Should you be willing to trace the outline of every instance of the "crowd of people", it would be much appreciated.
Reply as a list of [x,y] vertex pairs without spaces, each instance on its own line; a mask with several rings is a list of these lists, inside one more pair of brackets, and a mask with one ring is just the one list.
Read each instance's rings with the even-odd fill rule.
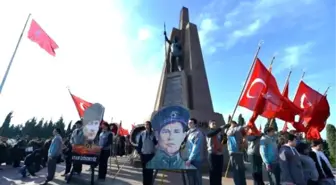
[[[271,127],[266,129],[265,132],[259,135],[246,135],[248,127],[244,126],[240,126],[234,121],[220,127],[216,127],[216,122],[212,120],[209,121],[209,131],[205,133],[196,127],[198,121],[193,118],[188,121],[188,129],[185,140],[181,146],[188,145],[188,156],[184,166],[193,166],[197,169],[186,171],[187,180],[189,185],[202,185],[202,164],[205,159],[208,159],[210,183],[212,185],[222,185],[222,178],[224,155],[224,147],[227,145],[230,158],[230,163],[234,184],[239,185],[246,185],[244,157],[244,151],[246,151],[248,156],[248,160],[251,164],[252,174],[253,180],[255,185],[264,185],[263,172],[266,169],[269,185],[335,185],[335,180],[330,162],[323,152],[323,142],[319,140],[309,142],[304,140],[299,133],[291,132],[286,132],[278,133]],[[37,139],[29,141],[27,137],[20,140],[8,149],[6,153],[12,153],[7,155],[1,151],[0,162],[9,162],[8,158],[4,160],[5,156],[12,156],[10,160],[14,167],[20,167],[20,161],[24,159],[24,165],[19,169],[23,177],[30,175],[34,176],[36,172],[47,166],[48,170],[47,180],[41,184],[46,184],[54,178],[56,168],[56,164],[64,160],[66,168],[63,176],[67,176],[72,170],[76,174],[80,174],[82,170],[82,164],[72,162],[72,144],[81,144],[83,136],[83,132],[82,121],[76,121],[76,127],[69,136],[61,138],[60,129],[54,128],[53,137],[44,141]],[[108,158],[113,155],[124,154],[130,154],[132,151],[128,136],[121,139],[114,134],[110,129],[110,125],[103,121],[101,129],[97,135],[97,144],[102,148],[100,159],[97,165],[98,169],[98,180],[105,181],[108,165]],[[134,149],[140,154],[143,172],[143,185],[151,185],[153,181],[153,170],[146,167],[147,163],[153,158],[158,144],[158,140],[153,132],[151,122],[147,121],[145,124],[145,130],[139,134],[138,146]],[[5,142],[1,142],[0,147],[4,146]],[[119,141],[116,145],[116,137]]]
[[[37,138],[29,140],[29,135],[22,138],[17,137],[14,141],[14,143],[8,142],[11,140],[3,137],[0,143],[0,164],[5,163],[8,165],[13,165],[14,168],[18,168],[23,178],[27,176],[35,176],[35,174],[43,168],[47,167],[48,174],[45,181],[41,184],[46,184],[54,178],[57,163],[65,162],[65,170],[63,176],[68,176],[72,169],[75,175],[79,175],[82,171],[82,164],[73,162],[72,159],[72,144],[82,144],[84,135],[83,134],[83,124],[81,120],[76,122],[76,123],[71,134],[64,137],[62,137],[61,129],[57,128],[54,129],[52,137],[45,140]],[[117,155],[121,156],[129,154],[132,152],[132,148],[129,142],[129,136],[119,136],[112,132],[109,124],[103,122],[100,130],[97,135],[96,142],[102,149],[100,159],[97,165],[99,173],[98,174],[98,180],[102,181],[106,178],[108,157]],[[23,166],[19,165],[23,160]]]
[[[185,141],[190,144],[189,158],[185,161],[186,166],[191,165],[195,166],[197,170],[187,170],[188,184],[193,185],[202,185],[202,162],[205,158],[202,145],[206,146],[208,155],[210,184],[213,185],[222,185],[222,177],[224,156],[223,153],[225,144],[227,145],[234,184],[239,185],[246,185],[244,157],[244,151],[246,151],[252,168],[252,177],[255,185],[264,185],[263,171],[266,170],[268,177],[268,181],[270,185],[335,185],[335,180],[330,162],[323,152],[323,141],[319,140],[311,141],[310,144],[301,137],[300,133],[290,132],[284,132],[278,133],[271,127],[266,129],[265,133],[256,136],[246,135],[248,128],[237,124],[237,122],[233,121],[218,128],[213,120],[209,121],[209,131],[205,135],[200,129],[196,128],[197,120],[192,118],[188,123],[189,129]],[[141,157],[143,172],[143,184],[148,185],[152,184],[153,178],[153,169],[147,168],[148,162],[154,157],[158,141],[153,132],[151,126],[151,122],[147,121],[145,125],[146,130],[141,133],[137,150]]]

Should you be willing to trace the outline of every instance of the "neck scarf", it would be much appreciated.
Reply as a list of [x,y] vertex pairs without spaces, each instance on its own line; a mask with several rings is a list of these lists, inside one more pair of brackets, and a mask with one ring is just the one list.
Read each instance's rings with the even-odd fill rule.
[[312,149],[315,153],[317,156],[318,163],[321,168],[322,171],[324,175],[326,175],[322,167],[321,159],[325,162],[331,171],[332,171],[332,167],[328,159],[322,151],[319,151],[315,149]]

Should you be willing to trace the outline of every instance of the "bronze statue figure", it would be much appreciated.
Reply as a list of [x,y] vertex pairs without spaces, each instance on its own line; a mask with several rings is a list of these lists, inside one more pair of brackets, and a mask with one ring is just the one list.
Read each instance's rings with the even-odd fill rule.
[[170,71],[168,72],[174,72],[181,71],[183,70],[182,63],[182,47],[180,41],[179,43],[179,39],[176,35],[173,40],[174,41],[169,40],[167,36],[165,30],[164,32],[165,40],[168,44],[169,42],[170,50],[169,58],[170,66]]

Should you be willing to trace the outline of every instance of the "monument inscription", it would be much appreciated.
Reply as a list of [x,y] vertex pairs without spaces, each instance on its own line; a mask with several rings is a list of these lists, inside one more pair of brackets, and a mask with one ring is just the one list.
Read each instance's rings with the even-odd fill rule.
[[182,98],[183,92],[183,88],[182,79],[181,75],[176,75],[178,76],[173,76],[166,79],[166,84],[164,100],[163,105],[164,107],[174,105],[183,105],[183,96]]

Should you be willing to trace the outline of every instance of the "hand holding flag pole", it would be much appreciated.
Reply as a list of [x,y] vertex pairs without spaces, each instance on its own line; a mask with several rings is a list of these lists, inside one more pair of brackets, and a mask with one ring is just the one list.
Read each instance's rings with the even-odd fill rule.
[[[244,91],[247,85],[248,80],[250,77],[252,72],[252,68],[253,69],[256,62],[256,60],[257,58],[262,45],[264,42],[261,40],[258,45],[258,47],[254,57],[253,61],[251,65],[247,76],[243,87],[236,104],[229,120],[228,119],[228,124],[230,124],[235,114],[238,107],[239,102],[242,97]],[[228,164],[227,167],[225,174],[226,179],[227,177],[231,161],[231,156]]]

